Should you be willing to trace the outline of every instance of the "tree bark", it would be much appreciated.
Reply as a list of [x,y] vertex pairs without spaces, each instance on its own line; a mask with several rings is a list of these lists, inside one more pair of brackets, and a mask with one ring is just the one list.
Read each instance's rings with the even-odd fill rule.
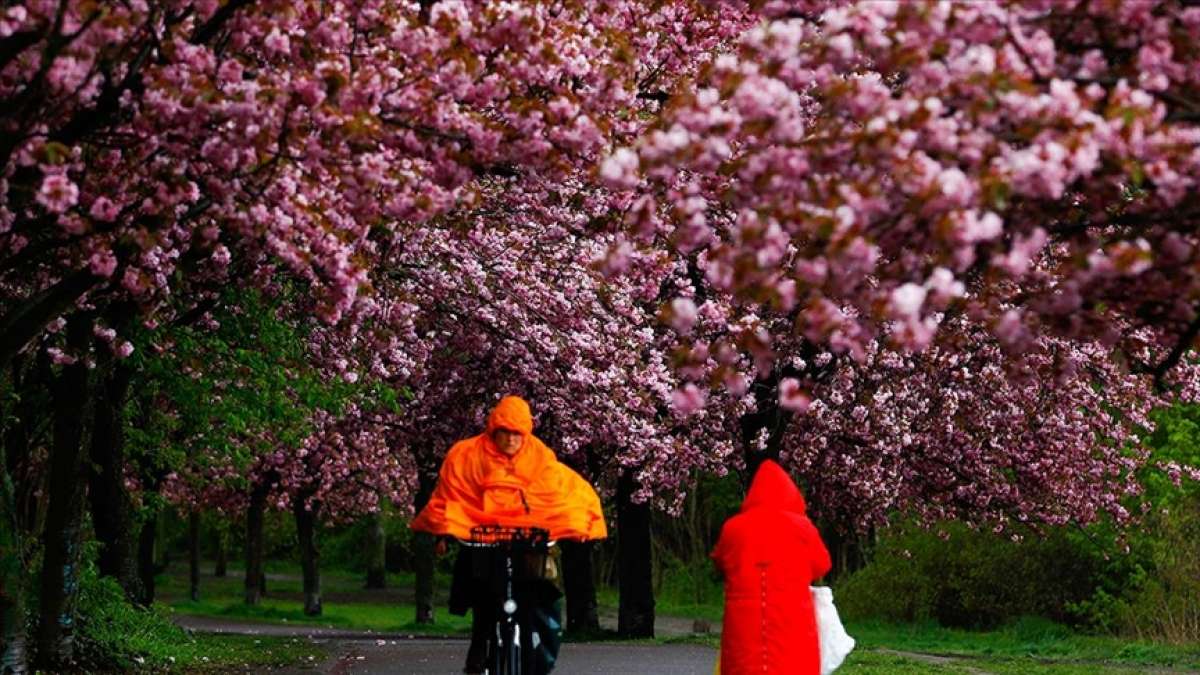
[[0,595],[0,675],[23,675],[28,672],[25,628],[24,585],[23,580],[16,576],[6,573],[0,573],[0,582],[5,583],[5,592]]
[[132,374],[130,370],[110,357],[107,361],[108,372],[98,386],[92,435],[88,492],[95,535],[100,545],[97,563],[99,574],[116,578],[130,601],[138,601],[142,596],[135,557],[135,531],[131,504],[125,488],[125,432],[123,414]]
[[306,505],[307,498],[298,495],[293,501],[293,512],[295,517],[300,551],[304,597],[304,613],[309,616],[319,616],[322,612],[319,567],[319,552],[316,540],[317,521],[319,505],[315,503]]
[[566,629],[569,633],[586,635],[600,630],[592,554],[593,546],[592,542],[561,541],[560,545],[562,549],[563,575],[566,599],[567,618]]
[[244,585],[245,593],[244,599],[246,605],[258,605],[265,592],[265,581],[263,563],[263,525],[266,497],[270,487],[265,483],[254,487],[252,491],[246,521],[246,542],[245,547],[246,564]]
[[367,578],[365,588],[370,589],[382,589],[386,587],[386,536],[383,524],[383,512],[377,512],[369,516],[368,529]]
[[188,515],[189,572],[189,597],[194,602],[199,600],[200,590],[200,559],[199,551],[200,527],[200,513],[193,508]]
[[138,572],[141,591],[139,604],[146,607],[150,606],[154,601],[156,588],[155,581],[158,571],[155,558],[158,525],[157,520],[157,511],[148,514],[142,525],[138,540]]
[[635,504],[631,498],[637,487],[632,470],[626,469],[618,479],[617,496],[618,572],[619,590],[618,633],[624,638],[652,638],[654,634],[655,606],[652,581],[652,554],[649,504]]
[[16,507],[15,491],[7,468],[6,447],[0,443],[0,675],[24,675],[27,671],[25,623],[25,582],[22,563],[22,538]]
[[86,441],[85,424],[90,418],[89,371],[82,355],[90,342],[92,321],[89,317],[76,314],[67,321],[67,343],[72,352],[79,355],[79,361],[63,367],[54,385],[53,399],[54,417],[53,441],[49,461],[49,489],[44,544],[37,640],[37,657],[40,665],[51,671],[68,669],[74,657],[75,601],[78,593],[81,532],[86,477],[83,467],[83,448]]
[[[793,374],[792,369],[782,374],[777,367],[767,378],[757,380],[750,386],[758,405],[755,410],[744,414],[739,420],[746,461],[746,469],[744,483],[747,489],[761,463],[768,459],[778,461],[783,436],[793,414],[778,405],[778,387],[781,377]],[[764,447],[759,447],[759,439],[764,436],[766,441]]]
[[216,559],[214,569],[214,576],[220,578],[226,577],[227,573],[228,550],[229,544],[229,533],[224,522],[218,527],[216,543],[217,547],[216,552]]
[[[413,547],[415,582],[415,619],[418,624],[430,624],[435,622],[434,598],[435,592],[435,567],[436,563],[435,538],[428,533],[418,532],[413,535]],[[414,505],[417,512],[427,503],[436,483],[434,475],[424,472],[420,472],[417,498]]]

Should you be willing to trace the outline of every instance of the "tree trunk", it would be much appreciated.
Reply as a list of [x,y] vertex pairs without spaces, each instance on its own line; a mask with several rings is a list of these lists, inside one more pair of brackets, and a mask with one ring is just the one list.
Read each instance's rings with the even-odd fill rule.
[[626,469],[618,479],[617,498],[618,571],[619,589],[618,634],[627,638],[652,638],[654,634],[655,605],[652,582],[652,554],[650,520],[650,505],[633,503],[632,498],[637,486],[631,470]]
[[227,573],[227,569],[229,538],[229,533],[223,521],[217,531],[217,545],[215,566],[214,569],[214,576],[220,578],[226,577]]
[[27,672],[25,622],[25,582],[22,563],[22,537],[17,514],[15,492],[7,467],[5,447],[0,444],[0,675],[23,675]]
[[245,548],[246,564],[244,585],[245,593],[245,605],[258,605],[265,592],[265,584],[263,552],[263,524],[266,497],[270,487],[263,483],[253,489],[247,514],[246,525],[246,541]]
[[199,600],[200,590],[200,559],[199,550],[200,528],[200,515],[197,510],[193,509],[189,512],[188,519],[189,570],[189,597],[194,602]]
[[149,607],[155,600],[155,578],[158,572],[155,559],[158,526],[157,519],[157,510],[147,516],[142,525],[138,541],[138,572],[141,590],[140,602],[142,606]]
[[23,580],[7,573],[0,573],[0,582],[5,583],[5,592],[0,595],[0,675],[23,675],[28,672],[25,629],[24,586]]
[[75,601],[78,593],[81,531],[86,476],[83,467],[83,448],[86,441],[85,424],[90,418],[89,371],[83,357],[91,337],[91,319],[75,314],[68,322],[68,345],[72,352],[79,355],[79,361],[63,367],[54,385],[53,398],[54,420],[53,440],[49,461],[49,484],[47,514],[45,526],[37,643],[38,660],[48,671],[66,669],[74,658]]
[[307,498],[298,495],[293,501],[293,512],[295,517],[300,550],[304,596],[304,614],[310,616],[318,616],[322,614],[319,568],[319,553],[316,541],[316,530],[319,505],[315,503],[306,504]]
[[383,512],[377,512],[369,516],[368,529],[367,576],[365,588],[370,589],[382,589],[386,587],[386,537],[383,525]]
[[574,634],[589,634],[600,630],[592,554],[593,546],[592,542],[561,541],[560,545],[562,549],[563,577],[565,590],[567,615],[566,630]]
[[[418,624],[432,624],[435,620],[434,600],[435,590],[435,567],[436,563],[435,538],[428,533],[418,532],[413,535],[413,547],[415,582],[415,619]],[[436,477],[424,471],[420,472],[417,498],[414,505],[417,512],[427,503],[436,483]]]
[[[757,380],[750,386],[757,402],[755,410],[743,414],[739,421],[746,461],[746,468],[744,484],[747,490],[760,464],[768,459],[778,461],[784,434],[793,414],[778,405],[780,377],[795,375],[794,369],[787,367],[782,369],[776,368],[767,378]],[[760,446],[762,440],[766,441]]]
[[95,400],[95,411],[91,447],[91,466],[88,472],[90,505],[95,536],[100,545],[97,563],[99,574],[116,578],[131,601],[138,601],[142,596],[135,555],[135,536],[132,509],[125,487],[125,434],[123,412],[132,374],[129,369],[109,358],[110,371],[101,382]]

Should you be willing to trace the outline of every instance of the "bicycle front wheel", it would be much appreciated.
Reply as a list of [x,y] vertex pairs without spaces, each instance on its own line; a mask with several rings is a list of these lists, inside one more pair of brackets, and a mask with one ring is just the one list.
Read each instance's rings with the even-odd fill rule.
[[521,675],[525,672],[521,661],[522,655],[520,641],[520,628],[518,624],[509,625],[502,620],[497,623],[495,637],[491,645],[489,661],[492,665],[487,675]]

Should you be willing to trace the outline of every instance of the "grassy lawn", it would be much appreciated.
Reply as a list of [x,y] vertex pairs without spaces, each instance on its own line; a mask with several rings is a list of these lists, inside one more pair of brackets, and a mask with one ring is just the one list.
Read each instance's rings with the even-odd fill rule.
[[198,634],[193,639],[161,645],[161,650],[152,649],[147,655],[144,669],[153,672],[188,673],[211,673],[237,671],[259,672],[263,669],[305,663],[319,663],[325,659],[326,653],[321,647],[304,639],[225,635],[212,635]]
[[896,625],[866,622],[849,622],[847,629],[864,649],[889,649],[898,651],[992,659],[999,663],[1012,659],[1043,661],[1149,666],[1200,670],[1200,644],[1186,647],[1137,642],[1116,637],[1080,634],[1048,621],[1037,619],[1026,619],[1004,629],[982,632],[949,629],[933,624]]
[[[158,600],[176,613],[213,617],[351,629],[431,635],[466,634],[470,628],[469,618],[454,616],[445,611],[445,594],[449,584],[449,578],[439,578],[435,624],[416,624],[412,575],[388,575],[388,588],[381,590],[365,590],[362,575],[335,571],[322,573],[323,614],[317,618],[304,615],[302,585],[296,570],[284,568],[268,574],[267,593],[258,607],[246,606],[243,601],[243,578],[240,570],[230,570],[226,577],[201,576],[200,601],[188,599],[188,581],[186,565],[173,565],[158,580]],[[208,571],[212,568],[206,564],[201,570]]]

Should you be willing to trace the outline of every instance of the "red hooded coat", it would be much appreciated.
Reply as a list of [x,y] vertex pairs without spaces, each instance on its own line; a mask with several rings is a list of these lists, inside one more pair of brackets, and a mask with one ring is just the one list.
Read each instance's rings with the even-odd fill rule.
[[720,657],[721,675],[816,675],[820,673],[820,653],[810,585],[829,571],[832,560],[816,529],[807,516],[805,502],[794,482],[778,464],[768,460],[759,467],[740,512],[726,522],[712,556],[725,578],[725,605]]

